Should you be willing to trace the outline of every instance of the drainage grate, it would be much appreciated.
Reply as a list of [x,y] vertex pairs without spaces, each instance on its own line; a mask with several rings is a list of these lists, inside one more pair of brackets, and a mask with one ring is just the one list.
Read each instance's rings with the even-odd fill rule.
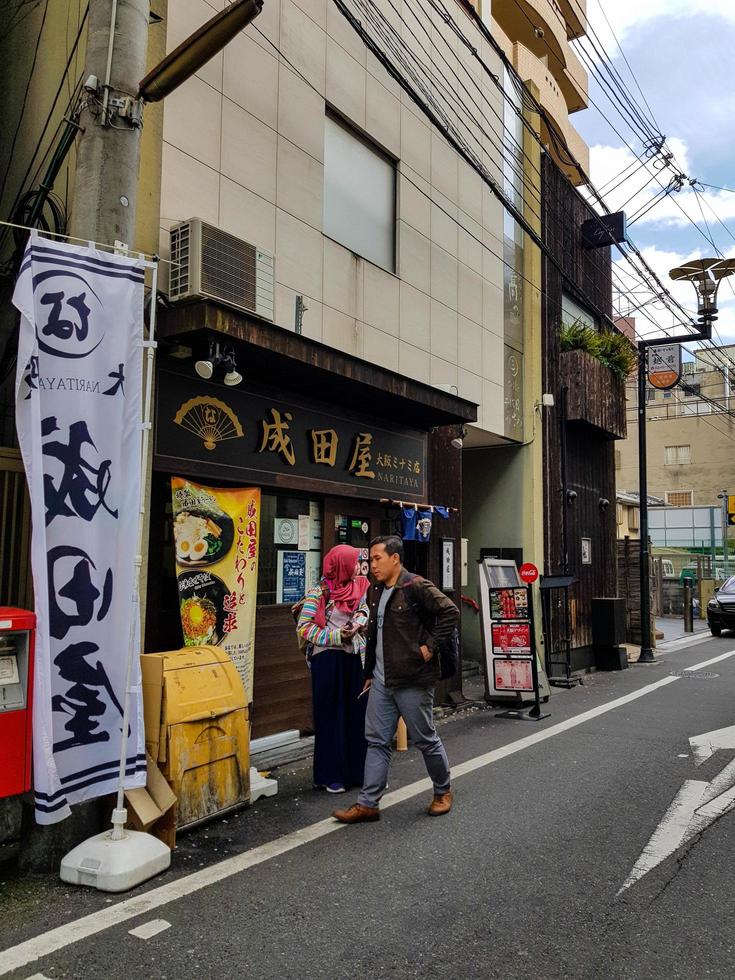
[[720,676],[720,675],[714,672],[706,671],[698,671],[694,672],[690,671],[671,671],[670,676],[678,677],[686,679],[707,680],[714,679]]

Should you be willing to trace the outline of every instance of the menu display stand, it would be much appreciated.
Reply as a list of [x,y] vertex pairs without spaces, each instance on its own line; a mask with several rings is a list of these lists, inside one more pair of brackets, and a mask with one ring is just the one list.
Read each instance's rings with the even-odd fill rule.
[[[496,717],[538,721],[551,715],[541,710],[540,676],[536,645],[532,586],[522,584],[514,562],[484,558],[480,564],[480,585],[483,641],[486,672],[486,698],[489,702],[512,698],[516,705],[500,713]],[[534,704],[529,710],[523,706],[523,694],[533,694]]]

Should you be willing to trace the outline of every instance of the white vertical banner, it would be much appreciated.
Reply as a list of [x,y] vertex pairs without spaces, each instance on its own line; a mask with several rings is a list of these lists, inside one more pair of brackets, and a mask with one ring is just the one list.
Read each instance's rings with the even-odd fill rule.
[[21,314],[16,387],[16,425],[31,498],[33,531],[31,552],[37,621],[33,732],[35,809],[38,823],[54,823],[70,815],[70,805],[117,790],[128,655],[132,641],[134,650],[125,788],[146,785],[146,766],[140,678],[138,609],[133,602],[141,493],[142,358],[145,261],[30,236],[12,299]]

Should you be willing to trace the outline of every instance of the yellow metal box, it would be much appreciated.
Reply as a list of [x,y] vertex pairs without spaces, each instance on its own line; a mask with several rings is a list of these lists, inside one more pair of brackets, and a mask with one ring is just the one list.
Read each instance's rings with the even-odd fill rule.
[[142,657],[144,707],[147,747],[157,759],[177,798],[177,826],[182,827],[249,800],[249,723],[245,692],[239,674],[226,653],[218,647],[194,647],[158,654],[147,654]]

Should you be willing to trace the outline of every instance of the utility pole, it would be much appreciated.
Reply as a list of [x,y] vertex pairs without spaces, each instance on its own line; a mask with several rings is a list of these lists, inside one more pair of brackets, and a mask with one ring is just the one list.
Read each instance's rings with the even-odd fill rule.
[[142,121],[141,104],[137,97],[139,83],[145,72],[148,41],[149,0],[90,0],[88,34],[85,67],[85,106],[79,119],[83,130],[78,142],[73,204],[70,232],[72,236],[112,245],[116,240],[132,246],[135,226]]
[[721,501],[722,554],[724,577],[727,578],[729,574],[729,558],[728,537],[729,515],[729,495],[727,489],[722,489],[718,496]]
[[150,0],[90,0],[84,90],[86,97],[80,119],[83,130],[78,146],[70,236],[112,245],[117,241],[132,246],[135,227],[143,103],[162,100],[216,55],[261,12],[264,0],[235,0],[185,40],[145,76]]

